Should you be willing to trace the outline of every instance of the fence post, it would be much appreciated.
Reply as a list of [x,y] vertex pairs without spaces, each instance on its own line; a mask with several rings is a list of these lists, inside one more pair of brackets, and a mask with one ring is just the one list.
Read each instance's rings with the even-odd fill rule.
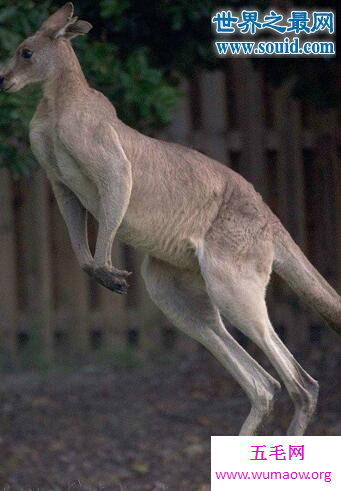
[[187,80],[184,80],[181,84],[180,89],[186,94],[182,98],[177,107],[171,122],[170,126],[165,131],[167,138],[177,143],[181,144],[186,145],[190,144],[191,134],[191,109],[189,93],[190,88]]
[[341,273],[341,246],[340,242],[341,224],[340,214],[341,210],[341,184],[340,180],[341,172],[341,168],[337,153],[337,137],[336,133],[337,125],[337,116],[335,111],[316,112],[313,117],[313,125],[315,132],[315,144],[314,164],[318,171],[317,178],[320,185],[320,193],[315,193],[317,205],[316,211],[320,216],[316,216],[315,230],[314,251],[317,263],[321,268],[320,272],[328,277],[332,282],[336,284],[340,281]]
[[214,158],[223,163],[227,163],[227,140],[226,136],[227,116],[227,105],[226,82],[224,72],[220,70],[212,72],[204,71],[199,75],[199,80],[202,115],[202,129],[197,132],[196,146],[206,152],[210,157]]
[[89,283],[87,275],[82,271],[77,261],[74,253],[72,249],[66,226],[59,211],[56,201],[54,200],[52,206],[52,222],[53,226],[51,232],[54,248],[52,261],[54,261],[53,268],[55,291],[57,294],[57,304],[58,322],[60,330],[67,334],[67,343],[73,354],[82,358],[89,346]]
[[[127,297],[124,295],[119,295],[114,293],[103,287],[100,287],[99,292],[100,297],[99,302],[100,311],[104,333],[104,341],[106,348],[109,352],[123,350],[126,346],[126,335],[128,326],[127,313]],[[113,245],[113,264],[117,266],[118,265],[123,264],[123,247],[116,238]],[[134,274],[138,274],[138,272],[134,272]]]
[[[317,169],[317,177],[320,188],[320,193],[316,193],[316,204],[314,208],[316,212],[314,224],[314,264],[318,265],[320,271],[337,290],[341,285],[341,168],[337,150],[337,112],[333,110],[315,112],[312,118],[312,122],[315,133],[315,147],[314,163]],[[336,334],[330,329],[325,329],[322,333],[323,338],[322,342],[337,354]]]
[[302,132],[300,106],[299,102],[293,99],[290,94],[291,90],[291,84],[287,84],[282,88],[277,90],[275,96],[275,130],[277,131],[278,139],[277,165],[278,171],[278,189],[282,190],[282,195],[278,205],[280,217],[284,222],[300,247],[305,248],[306,230],[305,203],[304,162],[303,163],[302,142],[303,135]]
[[17,359],[17,345],[16,341],[18,320],[17,287],[16,254],[16,245],[11,180],[8,169],[0,169],[0,273],[0,312],[1,354],[3,357],[3,363],[5,368],[11,368],[16,365]]
[[26,201],[24,211],[25,215],[24,220],[24,232],[23,244],[25,252],[26,282],[26,295],[29,312],[30,323],[30,327],[36,330],[41,340],[41,346],[42,354],[47,362],[51,361],[53,357],[53,325],[51,313],[53,309],[50,246],[50,210],[48,197],[49,189],[46,177],[41,170],[34,173],[27,182],[26,187]]
[[254,184],[257,191],[262,194],[263,198],[267,200],[268,189],[267,166],[265,150],[265,130],[263,110],[262,78],[262,72],[257,72],[252,66],[250,60],[240,58],[232,61],[232,77],[236,98],[237,125],[241,133],[242,144],[241,148],[242,152],[239,169],[241,174],[247,179]]

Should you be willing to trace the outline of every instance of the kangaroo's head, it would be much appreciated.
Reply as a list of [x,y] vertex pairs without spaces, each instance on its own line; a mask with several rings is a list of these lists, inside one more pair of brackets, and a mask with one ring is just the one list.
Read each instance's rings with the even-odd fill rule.
[[73,38],[78,35],[87,33],[92,28],[91,24],[78,18],[73,16],[74,10],[73,5],[70,1],[62,7],[47,19],[36,33],[28,38],[20,44],[11,60],[7,64],[5,68],[0,71],[0,90],[11,92],[15,92],[21,89],[29,83],[43,82],[52,78],[63,62],[65,55],[65,41]]

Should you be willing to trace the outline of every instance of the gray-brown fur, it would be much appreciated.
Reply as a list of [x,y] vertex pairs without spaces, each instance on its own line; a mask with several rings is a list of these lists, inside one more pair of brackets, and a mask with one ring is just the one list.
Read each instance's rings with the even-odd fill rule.
[[[72,244],[81,267],[106,287],[119,293],[126,293],[128,272],[117,269],[111,263],[111,248],[115,237],[146,252],[143,274],[150,295],[163,312],[183,331],[205,345],[239,382],[248,395],[252,406],[250,414],[242,427],[241,434],[254,434],[271,408],[274,395],[280,384],[254,361],[226,331],[221,320],[220,313],[253,340],[268,356],[289,392],[295,407],[295,414],[287,433],[295,435],[303,434],[316,405],[318,385],[300,366],[275,333],[268,317],[265,301],[266,288],[273,268],[340,332],[341,320],[341,301],[339,296],[315,270],[250,184],[232,170],[194,150],[144,136],[120,121],[114,108],[105,96],[89,87],[69,40],[79,34],[85,34],[91,27],[89,23],[73,18],[73,5],[68,3],[47,20],[36,34],[22,43],[7,70],[2,76],[2,89],[14,92],[33,81],[43,85],[43,97],[31,122],[30,135],[32,150],[49,177],[58,203],[68,228]],[[96,218],[99,224],[95,255],[91,254],[88,244],[86,222],[88,211]],[[23,48],[33,53],[29,61],[22,56]]]

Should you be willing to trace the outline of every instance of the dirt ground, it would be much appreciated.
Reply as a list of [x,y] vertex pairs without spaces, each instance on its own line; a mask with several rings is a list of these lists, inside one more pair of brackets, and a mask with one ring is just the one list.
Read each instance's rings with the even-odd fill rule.
[[[2,375],[0,387],[0,487],[9,491],[32,490],[89,490],[116,491],[151,490],[155,491],[182,490],[208,491],[210,487],[210,435],[236,435],[249,409],[248,401],[239,388],[216,362],[207,353],[199,352],[186,359],[176,358],[162,364],[147,364],[129,370],[87,367],[76,372],[58,371],[46,374],[33,373]],[[320,435],[341,435],[340,396],[336,364],[320,376],[321,393],[317,414],[307,434]],[[277,401],[275,414],[263,429],[263,434],[283,434],[292,414],[292,406],[284,392]]]

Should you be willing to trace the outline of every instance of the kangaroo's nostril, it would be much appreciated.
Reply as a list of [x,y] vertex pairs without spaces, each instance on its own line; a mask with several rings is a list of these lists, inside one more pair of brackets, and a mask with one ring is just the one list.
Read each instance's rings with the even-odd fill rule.
[[3,76],[0,76],[0,89],[2,87],[5,79]]

